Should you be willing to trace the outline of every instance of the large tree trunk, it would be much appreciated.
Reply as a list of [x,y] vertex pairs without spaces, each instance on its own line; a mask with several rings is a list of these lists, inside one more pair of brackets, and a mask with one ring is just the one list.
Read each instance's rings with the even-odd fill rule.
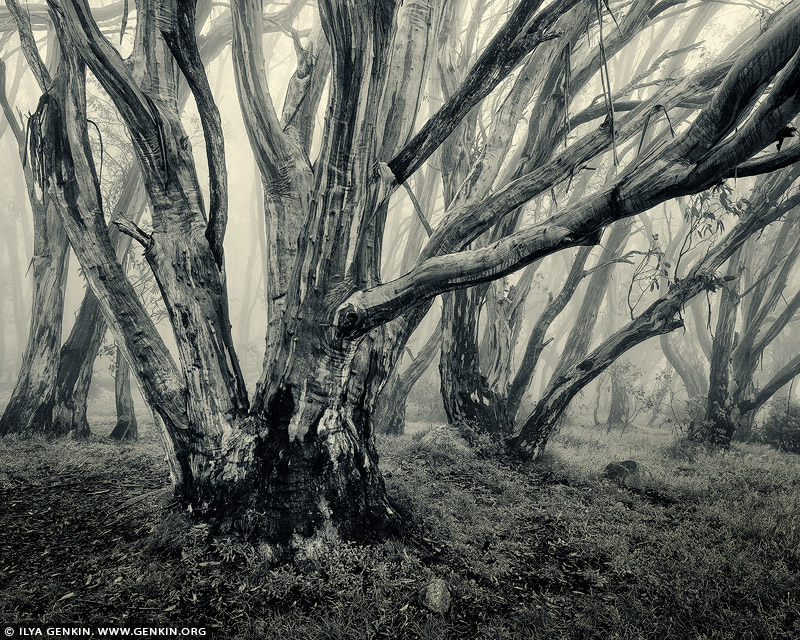
[[[0,420],[0,435],[16,432],[33,431],[51,431],[56,373],[60,345],[69,247],[62,223],[45,193],[37,194],[33,169],[28,161],[23,168],[34,221],[34,239],[31,269],[33,276],[33,300],[28,338],[14,390]],[[26,159],[26,138],[19,126],[5,92],[5,66],[0,68],[0,105],[19,147],[20,159]],[[47,89],[49,74],[42,61],[36,75],[42,91]],[[58,58],[58,46],[51,40],[49,67],[53,68]],[[20,35],[23,48],[33,41],[29,30]],[[16,254],[9,252],[13,273]],[[18,12],[14,18],[20,20],[19,6],[15,5]],[[14,238],[7,237],[7,242],[15,242]],[[44,97],[39,105],[47,103]],[[35,134],[31,132],[28,137],[33,138]]]
[[69,434],[75,437],[88,437],[91,431],[87,418],[87,401],[93,373],[94,364],[105,334],[106,326],[97,300],[91,290],[87,290],[69,337],[61,348],[56,383],[56,395],[52,410],[54,428],[58,433]]
[[29,335],[17,381],[10,399],[0,420],[0,435],[23,431],[51,431],[52,423],[51,415],[55,392],[58,357],[61,341],[61,332],[69,246],[61,224],[53,207],[36,207],[34,223],[35,235],[33,265],[33,302]]
[[712,343],[712,356],[710,364],[709,388],[703,423],[690,425],[689,438],[724,447],[729,446],[736,424],[736,417],[730,414],[733,407],[729,393],[731,357],[736,339],[735,327],[739,306],[739,279],[742,267],[740,250],[731,260],[728,270],[728,275],[732,280],[723,288],[720,298],[717,323]]

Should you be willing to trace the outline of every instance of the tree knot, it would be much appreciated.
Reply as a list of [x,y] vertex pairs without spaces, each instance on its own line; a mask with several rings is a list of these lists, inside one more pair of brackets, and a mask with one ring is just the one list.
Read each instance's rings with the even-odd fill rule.
[[340,334],[350,334],[355,332],[363,324],[364,318],[364,312],[355,302],[346,302],[338,308],[335,315],[334,326]]

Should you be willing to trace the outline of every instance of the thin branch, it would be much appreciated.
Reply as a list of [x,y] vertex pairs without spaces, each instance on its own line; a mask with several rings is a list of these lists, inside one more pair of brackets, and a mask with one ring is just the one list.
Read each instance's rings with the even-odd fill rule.
[[117,217],[112,222],[117,226],[120,232],[132,238],[138,242],[147,250],[151,248],[153,244],[153,240],[152,235],[144,231],[131,220],[127,218],[120,211]]
[[402,185],[406,191],[411,201],[416,215],[425,230],[428,237],[432,236],[433,230],[424,213],[417,199],[410,186],[406,181]]

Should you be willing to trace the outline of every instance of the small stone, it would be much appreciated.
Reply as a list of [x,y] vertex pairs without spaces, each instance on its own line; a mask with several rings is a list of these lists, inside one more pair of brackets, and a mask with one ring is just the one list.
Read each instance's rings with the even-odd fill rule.
[[442,614],[446,613],[450,609],[451,598],[450,591],[446,581],[441,578],[433,578],[426,587],[421,590],[420,595],[421,604],[426,608],[435,613]]

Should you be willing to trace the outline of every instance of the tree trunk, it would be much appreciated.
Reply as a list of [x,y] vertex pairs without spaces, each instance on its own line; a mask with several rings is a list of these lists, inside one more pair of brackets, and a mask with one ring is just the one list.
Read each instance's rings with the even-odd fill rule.
[[396,370],[392,375],[389,381],[379,395],[376,407],[374,421],[376,431],[391,435],[403,435],[405,425],[406,405],[409,393],[417,382],[433,362],[435,356],[440,350],[442,336],[441,321],[412,362],[402,374]]
[[739,278],[742,267],[741,250],[731,259],[728,270],[728,276],[732,278],[723,288],[720,298],[717,323],[712,343],[712,356],[710,364],[709,389],[703,423],[690,425],[689,438],[718,446],[729,447],[736,424],[736,416],[731,415],[732,405],[729,393],[731,357],[736,340],[735,328],[739,305]]
[[691,351],[687,354],[681,351],[679,336],[672,334],[660,336],[660,347],[669,363],[680,377],[687,395],[688,405],[691,412],[691,422],[702,420],[704,415],[704,403],[707,397],[708,389],[708,379],[703,368],[702,362],[697,358],[695,353]]
[[[33,277],[33,300],[28,338],[16,384],[0,420],[0,435],[16,432],[37,431],[51,431],[58,351],[60,347],[69,247],[62,223],[55,208],[45,193],[37,194],[34,173],[29,163],[22,166],[34,221],[33,256],[31,262]],[[19,127],[5,91],[5,65],[0,65],[1,84],[0,89],[0,106],[17,141],[20,158],[26,159],[26,137]],[[39,60],[38,82],[43,91],[47,89],[48,73],[43,62]],[[12,275],[17,275],[14,262],[17,258],[15,238],[7,236],[6,241],[13,244],[13,251],[9,253]],[[48,49],[50,69],[57,63],[58,46],[53,41]],[[22,33],[20,37],[24,49],[32,38],[28,31],[29,41]],[[29,132],[28,137],[33,139],[35,134]],[[43,97],[40,106],[48,101]]]
[[117,422],[109,438],[123,441],[136,439],[138,435],[138,428],[131,390],[130,368],[123,356],[121,350],[117,348],[115,372],[115,400],[117,415]]
[[621,377],[615,367],[612,367],[610,374],[611,384],[611,397],[609,415],[607,419],[606,424],[609,430],[615,427],[627,427],[630,411],[628,396],[624,380]]
[[[91,433],[87,419],[87,401],[93,373],[93,367],[107,330],[107,324],[103,316],[100,305],[91,288],[87,287],[71,332],[61,349],[56,386],[56,395],[53,410],[54,431],[65,434],[69,433],[77,437],[86,437]],[[135,165],[127,174],[123,188],[116,203],[115,212],[126,212],[134,224],[138,223],[144,211],[146,199],[140,172]],[[128,252],[131,247],[131,239],[112,226],[109,230],[109,236],[120,263],[126,266]]]
[[61,224],[53,207],[45,206],[35,212],[35,239],[33,263],[33,302],[29,335],[17,381],[9,401],[0,420],[0,435],[29,431],[51,431],[56,374],[60,344],[69,246]]
[[478,287],[443,295],[442,326],[442,350],[440,362],[440,372],[442,395],[445,411],[451,424],[466,424],[483,432],[501,435],[511,432],[511,424],[505,412],[505,399],[497,395],[480,372],[477,312],[474,297],[479,295]]
[[52,411],[54,431],[64,434],[70,434],[74,437],[88,437],[91,433],[87,418],[87,401],[93,373],[93,367],[106,330],[106,324],[97,301],[91,290],[87,290],[83,300],[70,335],[61,349],[56,384],[56,396]]

